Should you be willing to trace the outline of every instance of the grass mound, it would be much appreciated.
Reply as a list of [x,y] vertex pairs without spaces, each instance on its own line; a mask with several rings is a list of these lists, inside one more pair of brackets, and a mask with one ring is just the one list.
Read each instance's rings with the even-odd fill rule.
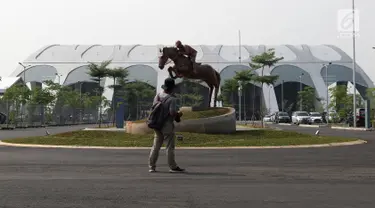
[[[239,131],[234,134],[209,134],[187,133],[178,133],[179,135],[183,135],[183,141],[177,141],[176,145],[182,147],[214,147],[237,146],[272,146],[295,145],[318,144],[324,144],[328,143],[353,141],[357,139],[334,137],[321,137],[293,132],[261,129],[262,130]],[[134,135],[121,132],[99,131],[75,131],[71,132],[46,136],[3,140],[3,142],[25,144],[63,145],[96,146],[129,147],[151,147],[153,140],[153,134],[145,135]]]
[[[230,112],[230,109],[217,107],[218,108],[211,108],[207,110],[199,111],[186,111],[182,110],[183,113],[182,120],[186,120],[197,119],[205,118],[218,116],[226,114]],[[146,121],[146,119],[141,119],[143,120],[132,121],[135,123],[141,123]]]

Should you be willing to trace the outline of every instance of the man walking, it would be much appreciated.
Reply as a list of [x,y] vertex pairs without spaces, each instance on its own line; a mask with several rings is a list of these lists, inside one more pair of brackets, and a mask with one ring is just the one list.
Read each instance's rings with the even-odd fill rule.
[[154,100],[154,104],[159,101],[164,101],[162,106],[165,113],[166,120],[161,130],[154,130],[154,140],[152,148],[150,153],[149,160],[149,172],[156,172],[156,164],[159,154],[160,149],[163,143],[166,142],[166,152],[168,160],[168,164],[170,168],[170,172],[181,172],[185,171],[178,166],[175,161],[175,137],[174,120],[179,121],[183,113],[177,111],[176,100],[175,95],[174,97],[173,92],[176,86],[175,84],[175,80],[171,78],[167,78],[162,86],[163,91],[155,96]]

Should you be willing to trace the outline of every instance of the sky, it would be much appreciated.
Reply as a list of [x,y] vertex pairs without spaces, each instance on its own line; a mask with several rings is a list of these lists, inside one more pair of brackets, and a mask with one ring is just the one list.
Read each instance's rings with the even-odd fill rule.
[[[199,44],[214,45],[218,44],[231,45],[238,45],[238,30],[241,30],[242,44],[251,45],[307,44],[312,45],[328,44],[337,45],[352,57],[352,39],[340,37],[337,24],[338,11],[344,9],[351,9],[352,0],[232,0],[228,1],[220,0],[191,0],[187,1],[177,0],[10,0],[3,0],[0,9],[0,61],[2,65],[0,69],[0,76],[9,76],[17,66],[18,62],[24,60],[32,53],[46,45],[55,44],[120,44],[124,45],[133,44],[153,45],[158,44],[173,44],[178,39],[187,44]],[[375,28],[372,22],[375,18],[375,0],[356,0],[356,7],[359,11],[359,27],[356,50],[357,63],[362,67],[372,80],[375,80],[375,52],[372,48],[375,44]]]

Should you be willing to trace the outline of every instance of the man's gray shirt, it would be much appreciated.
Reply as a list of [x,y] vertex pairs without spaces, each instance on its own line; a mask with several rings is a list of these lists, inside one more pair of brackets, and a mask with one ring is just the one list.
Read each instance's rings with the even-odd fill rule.
[[[164,102],[163,106],[163,110],[167,115],[163,115],[167,117],[167,119],[161,131],[163,133],[173,133],[174,131],[174,117],[171,115],[176,115],[176,114],[178,110],[176,103],[176,98],[172,95]],[[168,94],[164,92],[159,92],[154,98],[153,104],[154,104],[159,101],[161,101],[169,95],[170,94]]]

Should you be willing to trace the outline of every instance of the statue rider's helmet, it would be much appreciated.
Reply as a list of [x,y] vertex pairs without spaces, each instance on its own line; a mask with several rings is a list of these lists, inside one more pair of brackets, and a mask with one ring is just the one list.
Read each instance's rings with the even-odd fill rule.
[[175,44],[176,47],[178,48],[182,47],[182,44],[180,40],[177,40]]

